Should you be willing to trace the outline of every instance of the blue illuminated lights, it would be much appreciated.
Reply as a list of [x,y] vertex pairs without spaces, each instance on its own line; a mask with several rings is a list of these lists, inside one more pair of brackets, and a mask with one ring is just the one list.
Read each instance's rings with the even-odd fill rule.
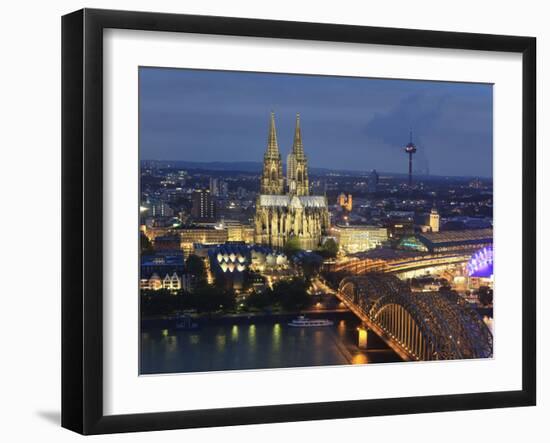
[[479,250],[472,256],[467,264],[467,272],[470,277],[482,277],[487,278],[492,277],[493,273],[493,246],[489,246],[483,248]]

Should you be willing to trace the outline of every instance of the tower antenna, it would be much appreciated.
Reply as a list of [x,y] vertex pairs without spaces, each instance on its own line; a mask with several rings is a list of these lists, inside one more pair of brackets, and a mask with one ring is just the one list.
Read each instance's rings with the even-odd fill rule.
[[412,189],[412,162],[413,154],[415,154],[417,150],[417,149],[415,145],[412,140],[412,127],[410,130],[410,139],[409,143],[405,146],[405,152],[408,154],[409,158],[408,179],[408,187]]

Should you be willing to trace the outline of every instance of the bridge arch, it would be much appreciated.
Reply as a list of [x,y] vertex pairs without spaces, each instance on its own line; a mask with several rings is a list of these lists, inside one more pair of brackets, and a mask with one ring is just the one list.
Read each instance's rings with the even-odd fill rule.
[[411,292],[407,285],[396,277],[388,274],[369,274],[362,276],[345,277],[340,284],[338,293],[359,317],[384,339],[399,348],[412,360],[427,360],[485,358],[492,356],[492,334],[476,312],[462,303],[456,294],[436,292]]

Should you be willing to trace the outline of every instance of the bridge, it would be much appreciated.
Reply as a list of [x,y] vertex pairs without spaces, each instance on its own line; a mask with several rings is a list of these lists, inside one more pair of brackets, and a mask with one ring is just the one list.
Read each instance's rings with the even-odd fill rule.
[[435,292],[411,292],[408,286],[392,274],[374,273],[361,276],[346,277],[342,280],[335,295],[362,321],[365,327],[360,333],[360,342],[366,345],[367,331],[372,331],[378,336],[405,361],[416,361],[488,358],[493,356],[493,338],[491,332],[476,312],[460,300],[459,296],[453,293]]
[[326,266],[329,272],[343,272],[350,273],[354,275],[362,275],[372,273],[381,273],[399,274],[426,269],[435,268],[445,268],[454,265],[466,264],[471,258],[473,252],[454,252],[442,254],[437,252],[437,254],[408,251],[382,250],[374,250],[367,253],[358,253],[352,256],[346,257]]

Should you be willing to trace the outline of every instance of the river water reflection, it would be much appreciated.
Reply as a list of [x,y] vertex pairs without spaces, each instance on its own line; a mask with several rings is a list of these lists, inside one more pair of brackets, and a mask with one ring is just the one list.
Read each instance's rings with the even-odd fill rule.
[[141,373],[146,374],[275,368],[353,364],[362,364],[399,361],[398,357],[379,339],[372,333],[369,334],[369,349],[365,351],[358,348],[357,328],[359,323],[351,314],[339,314],[331,317],[335,326],[314,328],[296,328],[286,325],[291,318],[283,317],[272,317],[268,318],[208,321],[202,321],[200,329],[188,331],[175,329],[171,323],[150,325],[141,329]]

